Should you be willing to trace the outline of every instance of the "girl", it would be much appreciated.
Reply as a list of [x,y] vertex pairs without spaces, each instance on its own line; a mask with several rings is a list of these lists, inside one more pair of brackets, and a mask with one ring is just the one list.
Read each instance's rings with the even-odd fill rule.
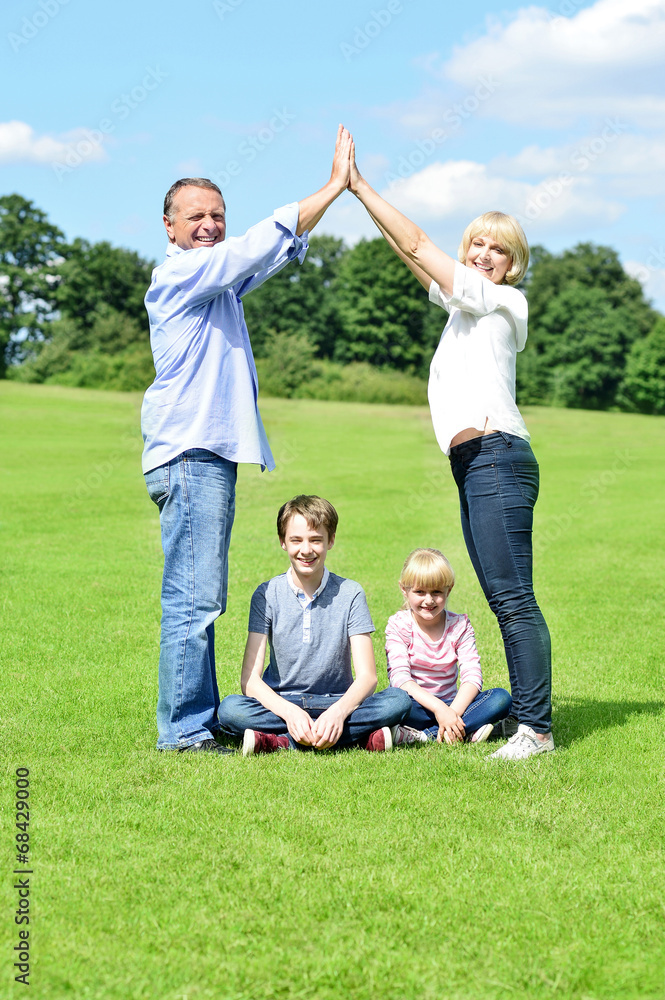
[[515,353],[524,349],[527,333],[527,301],[514,286],[524,277],[528,264],[528,244],[518,221],[497,211],[481,215],[466,228],[456,261],[434,245],[424,232],[377,194],[358,173],[352,144],[349,189],[358,197],[390,245],[428,291],[430,300],[450,314],[431,366],[429,395],[433,424],[440,447],[449,456],[460,499],[462,527],[468,553],[489,604],[499,622],[507,659],[513,703],[512,738],[492,756],[515,760],[555,749],[551,729],[551,652],[549,631],[532,590],[532,520],[539,487],[538,465],[529,444],[529,434],[515,402]]
[[404,565],[399,583],[404,599],[404,608],[389,619],[386,629],[386,650],[388,674],[391,686],[402,688],[411,696],[411,712],[403,721],[404,726],[423,731],[429,739],[454,743],[458,741],[483,742],[490,736],[494,724],[509,714],[512,701],[508,692],[500,688],[482,691],[482,675],[473,629],[467,616],[448,611],[445,605],[455,580],[453,569],[439,550],[426,548],[416,550],[409,555]]

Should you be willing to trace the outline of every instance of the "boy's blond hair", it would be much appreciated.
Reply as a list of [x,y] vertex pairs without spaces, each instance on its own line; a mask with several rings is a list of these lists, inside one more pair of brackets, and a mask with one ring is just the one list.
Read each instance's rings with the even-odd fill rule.
[[458,259],[465,264],[470,244],[478,236],[490,236],[505,250],[511,261],[511,265],[504,278],[505,282],[511,285],[517,285],[526,274],[529,262],[529,248],[527,239],[519,222],[512,216],[496,211],[492,211],[480,215],[467,226],[458,250]]
[[[445,556],[438,550],[431,548],[419,548],[410,553],[404,564],[399,582],[401,588],[405,591],[416,589],[450,591],[454,585],[455,581],[454,571]],[[409,606],[405,598],[405,607]]]
[[280,542],[284,542],[288,523],[291,517],[298,514],[304,517],[310,527],[316,530],[322,527],[327,531],[329,541],[336,532],[338,521],[338,516],[336,510],[329,501],[314,495],[299,495],[282,505],[277,516],[277,529]]

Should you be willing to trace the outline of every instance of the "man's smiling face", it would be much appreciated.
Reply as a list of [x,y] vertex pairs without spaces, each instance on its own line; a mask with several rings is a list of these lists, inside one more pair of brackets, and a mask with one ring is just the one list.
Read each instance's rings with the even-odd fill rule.
[[163,217],[169,240],[185,250],[202,247],[211,247],[225,239],[225,206],[222,198],[215,190],[193,186],[186,186],[177,191],[172,206],[172,218]]

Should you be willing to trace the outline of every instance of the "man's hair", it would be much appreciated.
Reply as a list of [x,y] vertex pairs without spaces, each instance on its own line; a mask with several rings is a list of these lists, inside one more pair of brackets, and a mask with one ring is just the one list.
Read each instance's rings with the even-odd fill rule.
[[479,236],[489,236],[498,242],[509,257],[511,262],[504,281],[512,286],[518,284],[526,274],[529,261],[529,251],[528,242],[520,223],[512,216],[496,211],[492,211],[483,214],[472,221],[464,232],[458,252],[458,259],[464,264],[472,240]]
[[175,196],[180,189],[184,187],[191,186],[213,190],[219,194],[224,204],[224,199],[221,191],[217,184],[206,178],[197,177],[193,178],[182,178],[173,183],[165,196],[164,203],[163,213],[172,223],[174,218],[173,203]]
[[[419,548],[410,553],[404,564],[399,583],[404,590],[410,590],[414,589],[450,591],[454,585],[455,581],[454,571],[445,557],[439,550],[428,548]],[[405,608],[409,603],[405,601]]]
[[317,496],[299,495],[282,505],[277,516],[277,529],[280,542],[284,542],[288,523],[291,517],[300,513],[312,529],[319,529],[323,527],[327,531],[329,540],[335,534],[338,523],[338,516],[334,507],[328,501]]

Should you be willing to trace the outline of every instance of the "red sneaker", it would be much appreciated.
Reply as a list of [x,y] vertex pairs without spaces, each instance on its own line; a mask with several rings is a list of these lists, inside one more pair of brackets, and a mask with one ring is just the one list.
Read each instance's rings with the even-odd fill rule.
[[383,727],[382,729],[374,731],[370,734],[366,741],[363,745],[366,750],[372,752],[379,752],[393,749],[393,743],[390,727]]
[[289,740],[287,735],[280,736],[270,733],[266,733],[245,729],[244,734],[242,752],[242,756],[249,756],[258,753],[272,753],[282,749],[289,749]]

